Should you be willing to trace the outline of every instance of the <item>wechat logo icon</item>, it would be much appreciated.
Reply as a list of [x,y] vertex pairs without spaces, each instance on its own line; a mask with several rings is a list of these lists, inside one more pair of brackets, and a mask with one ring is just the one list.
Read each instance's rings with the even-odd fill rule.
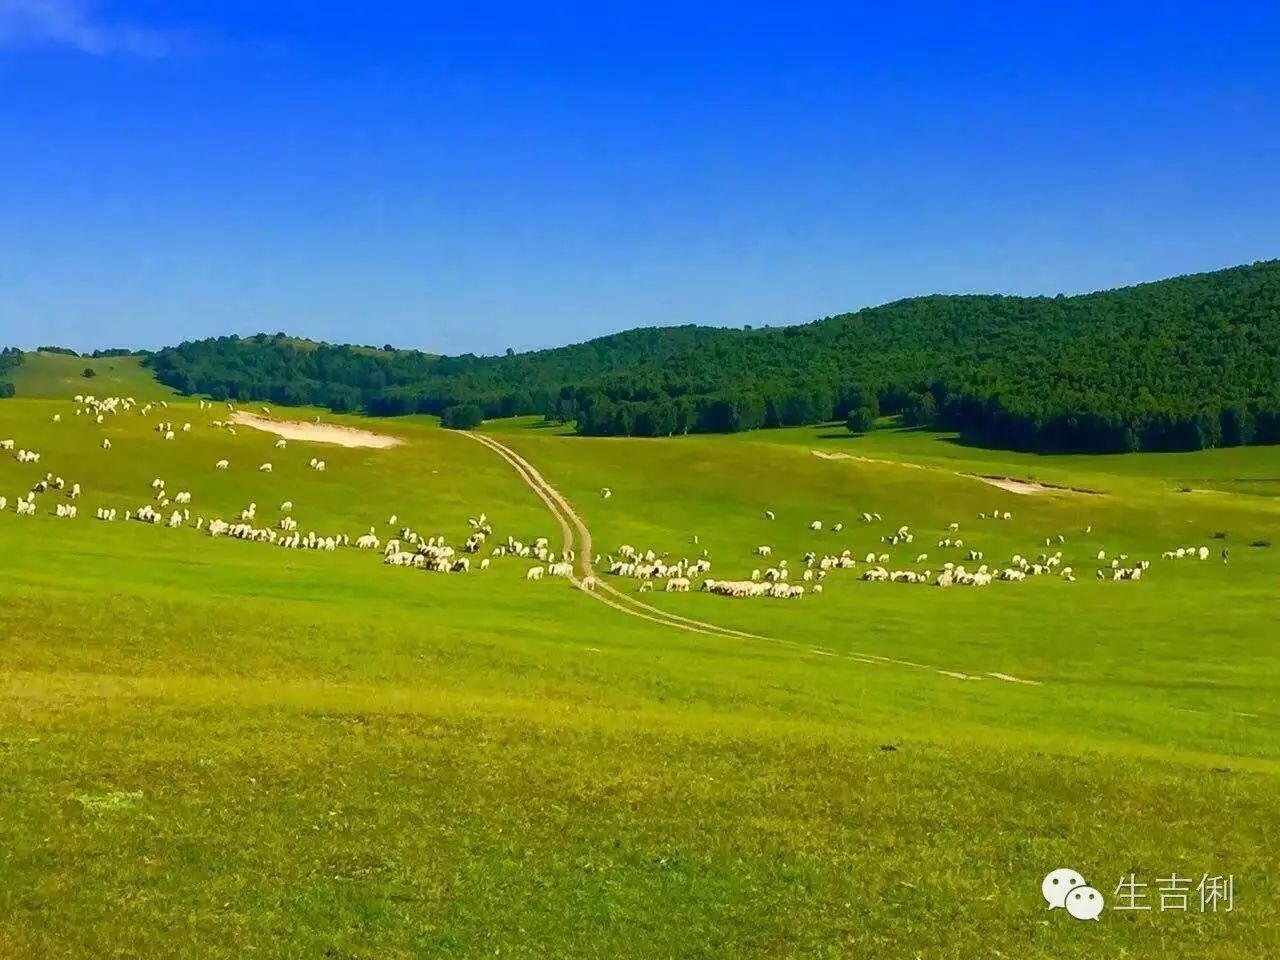
[[1079,872],[1069,868],[1059,868],[1048,873],[1043,879],[1041,889],[1050,910],[1062,908],[1075,919],[1097,921],[1104,908],[1103,896],[1099,891],[1088,884]]

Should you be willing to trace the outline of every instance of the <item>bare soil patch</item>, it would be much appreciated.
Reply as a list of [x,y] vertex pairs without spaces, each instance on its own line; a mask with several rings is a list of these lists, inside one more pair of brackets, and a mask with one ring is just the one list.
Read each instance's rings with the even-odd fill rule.
[[404,442],[398,438],[351,427],[323,423],[277,420],[245,411],[235,411],[231,417],[235,423],[272,433],[290,440],[333,444],[345,447],[388,448],[400,445]]
[[947,471],[943,468],[908,462],[874,458],[838,452],[834,452],[811,449],[811,454],[822,459],[831,460],[847,460],[917,469],[936,470],[944,472],[954,472],[956,475],[975,479],[1017,495],[1036,495],[1054,492],[1064,492],[1091,495],[1102,495],[1097,491],[1017,479],[1009,477],[977,474],[958,471]]

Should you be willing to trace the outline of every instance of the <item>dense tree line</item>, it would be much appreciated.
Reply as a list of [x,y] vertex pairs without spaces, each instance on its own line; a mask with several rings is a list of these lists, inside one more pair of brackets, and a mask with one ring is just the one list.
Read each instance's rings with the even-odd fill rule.
[[868,429],[879,414],[900,414],[905,423],[951,427],[995,445],[1046,451],[1180,450],[1232,444],[1280,442],[1280,260],[1075,297],[933,296],[910,299],[796,326],[748,330],[683,327],[637,330],[559,349],[492,357],[447,357],[408,351],[310,343],[278,335],[187,342],[148,358],[160,380],[180,390],[220,398],[303,403],[389,415],[474,408],[484,418],[534,413],[574,424],[583,435],[659,436],[689,432],[725,432],[839,420],[856,430]]
[[473,404],[460,404],[445,408],[441,414],[441,424],[448,428],[469,430],[479,426],[484,419],[483,413],[479,407]]
[[9,398],[15,396],[15,388],[13,383],[3,376],[22,364],[24,355],[20,349],[14,348],[5,348],[0,351],[0,398]]

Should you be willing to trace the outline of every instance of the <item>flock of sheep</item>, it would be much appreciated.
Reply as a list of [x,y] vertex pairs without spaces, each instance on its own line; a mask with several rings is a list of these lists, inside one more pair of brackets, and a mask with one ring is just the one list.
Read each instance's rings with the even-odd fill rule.
[[[995,581],[1016,582],[1046,574],[1074,583],[1073,567],[1063,565],[1063,551],[1041,552],[1033,559],[1016,553],[1004,564],[987,564],[982,551],[966,546],[956,520],[938,536],[936,550],[959,552],[934,569],[928,565],[929,553],[913,550],[915,564],[891,569],[888,548],[913,545],[916,535],[907,524],[879,537],[882,547],[857,559],[850,548],[837,552],[806,551],[794,572],[786,558],[738,579],[712,579],[709,552],[703,548],[697,558],[672,558],[667,554],[623,544],[614,555],[593,558],[611,578],[637,580],[639,592],[652,591],[659,582],[665,592],[688,592],[694,588],[720,596],[795,599],[822,592],[828,574],[863,566],[857,578],[863,581],[983,587]],[[331,552],[344,547],[381,552],[385,565],[443,573],[463,573],[488,569],[492,560],[505,557],[537,561],[525,569],[525,580],[539,581],[547,577],[575,578],[573,550],[554,551],[545,536],[523,541],[509,535],[473,565],[472,559],[495,533],[485,513],[468,520],[470,533],[456,548],[442,535],[422,536],[392,515],[386,523],[391,535],[384,545],[374,525],[353,540],[345,533],[299,532],[291,500],[282,501],[274,522],[259,521],[257,503],[250,503],[230,519],[191,516],[192,492],[184,489],[170,494],[163,478],[153,479],[149,501],[123,512],[123,519],[175,529],[189,527],[213,537],[225,537],[286,548]],[[51,492],[58,496],[52,514],[56,518],[77,519],[81,487],[49,472],[16,500],[14,511],[17,516],[35,516],[37,496]],[[102,424],[106,419],[135,409],[144,417],[155,407],[129,398],[77,396],[75,414]],[[1096,572],[1099,579],[1138,581],[1151,564],[1120,555]],[[0,450],[14,451],[18,464],[38,464],[41,454],[7,439],[0,441]],[[1163,559],[1209,559],[1207,546],[1184,546],[1163,552]],[[160,420],[154,428],[167,442],[192,431],[192,424]],[[842,534],[844,523],[808,522],[810,532]],[[978,520],[1012,521],[1010,511],[979,512]],[[111,523],[119,516],[115,507],[98,507],[94,518]],[[883,522],[880,513],[864,512],[857,518],[865,525]],[[753,551],[758,558],[771,558],[774,550],[762,543]],[[596,588],[595,576],[586,576],[577,583],[585,591]],[[232,421],[213,420],[212,427],[235,433]],[[325,471],[325,461],[313,456],[308,463],[311,470]],[[1066,536],[1045,537],[1045,547],[1066,543]],[[229,459],[216,460],[215,470],[230,470]],[[262,462],[257,470],[269,474],[274,470],[271,462]],[[609,501],[613,490],[602,487],[600,497]],[[0,495],[0,513],[8,509],[8,499]],[[776,513],[765,510],[764,521],[776,521]],[[275,441],[275,449],[287,449],[285,438]],[[200,399],[200,410],[212,408],[214,404]],[[101,449],[111,450],[110,440],[102,438]],[[1105,551],[1098,551],[1096,560],[1106,561]]]
[[[728,597],[770,597],[791,599],[824,592],[824,581],[833,571],[853,569],[863,563],[858,579],[868,582],[931,584],[939,587],[966,586],[985,587],[996,581],[1016,583],[1031,577],[1055,576],[1068,583],[1077,581],[1073,567],[1063,565],[1063,550],[1043,551],[1033,558],[1015,552],[1005,564],[984,563],[984,551],[965,547],[959,521],[952,521],[937,541],[937,549],[964,551],[958,560],[946,560],[935,570],[927,566],[928,552],[915,554],[915,566],[924,569],[889,568],[890,554],[881,550],[868,551],[860,562],[850,548],[837,553],[805,552],[795,583],[787,558],[767,567],[751,569],[749,579],[703,579],[700,590]],[[696,562],[685,558],[671,561],[667,555],[623,545],[617,558],[606,556],[609,575],[639,579],[641,592],[653,589],[652,579],[667,578],[666,591],[683,592],[690,588],[690,579],[711,569],[706,549]],[[1150,560],[1128,561],[1128,556],[1122,553],[1096,572],[1098,580],[1139,581],[1150,566]],[[878,539],[887,547],[913,545],[916,535],[907,524]],[[1200,546],[1165,551],[1164,559],[1209,559],[1209,548]],[[843,523],[808,522],[808,531],[841,534]],[[978,520],[1013,521],[1010,510],[977,513]],[[757,558],[772,558],[775,549],[769,544],[759,544],[753,552]],[[863,512],[859,518],[865,525],[883,521],[879,512]],[[1065,533],[1043,539],[1046,547],[1066,543]],[[776,515],[771,509],[763,512],[764,521],[776,521]],[[1104,550],[1095,554],[1098,562],[1108,559]],[[613,495],[606,487],[600,493],[605,500]],[[1081,532],[1092,534],[1092,525]]]
[[[472,569],[472,556],[480,551],[494,531],[485,514],[469,519],[470,533],[457,549],[442,535],[424,536],[404,525],[384,545],[374,526],[353,539],[346,533],[319,534],[314,531],[300,533],[291,500],[282,500],[274,523],[260,522],[257,502],[249,503],[230,519],[191,514],[192,494],[188,489],[171,492],[164,478],[151,480],[149,501],[121,513],[114,507],[98,507],[94,518],[110,523],[120,519],[175,529],[189,527],[206,535],[274,545],[283,548],[332,552],[343,547],[382,552],[384,564],[433,572],[466,573]],[[474,565],[477,570],[489,569],[492,557],[508,556],[535,560],[546,565],[528,568],[526,579],[539,580],[545,574],[572,577],[572,550],[558,556],[545,537],[535,537],[528,543],[509,537]],[[110,416],[136,409],[143,416],[152,410],[152,404],[139,406],[132,398],[77,396],[76,416],[88,416],[100,425]],[[16,501],[15,513],[20,516],[36,515],[36,495],[67,489],[66,500],[76,500],[82,495],[79,482],[66,487],[64,480],[49,473]],[[193,430],[189,421],[176,428],[172,421],[160,420],[153,429],[166,441]],[[79,508],[73,503],[59,501],[52,512],[56,518],[77,518]],[[41,454],[21,448],[16,457],[19,463],[39,463]],[[311,457],[307,466],[318,473],[328,469],[325,459]],[[211,426],[235,434],[233,421],[213,420]],[[230,470],[230,461],[224,457],[214,462],[214,470]],[[273,464],[267,461],[257,467],[259,473],[272,473]],[[14,440],[0,441],[0,449],[13,450],[17,446]],[[275,440],[275,449],[287,449],[286,439]],[[8,508],[8,499],[0,495],[0,512]],[[111,450],[110,440],[102,438],[100,449]],[[394,531],[398,518],[392,514],[387,524]],[[200,399],[200,410],[214,407],[212,403]],[[62,423],[61,414],[54,414],[53,423]],[[591,590],[594,581],[580,584]]]

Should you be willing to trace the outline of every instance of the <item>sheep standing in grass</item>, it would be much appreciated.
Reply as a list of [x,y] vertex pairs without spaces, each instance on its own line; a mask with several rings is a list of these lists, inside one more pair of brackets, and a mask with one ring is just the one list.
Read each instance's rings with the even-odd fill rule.
[[215,469],[220,470],[227,470],[229,467],[229,461],[225,459],[219,459],[215,464]]

